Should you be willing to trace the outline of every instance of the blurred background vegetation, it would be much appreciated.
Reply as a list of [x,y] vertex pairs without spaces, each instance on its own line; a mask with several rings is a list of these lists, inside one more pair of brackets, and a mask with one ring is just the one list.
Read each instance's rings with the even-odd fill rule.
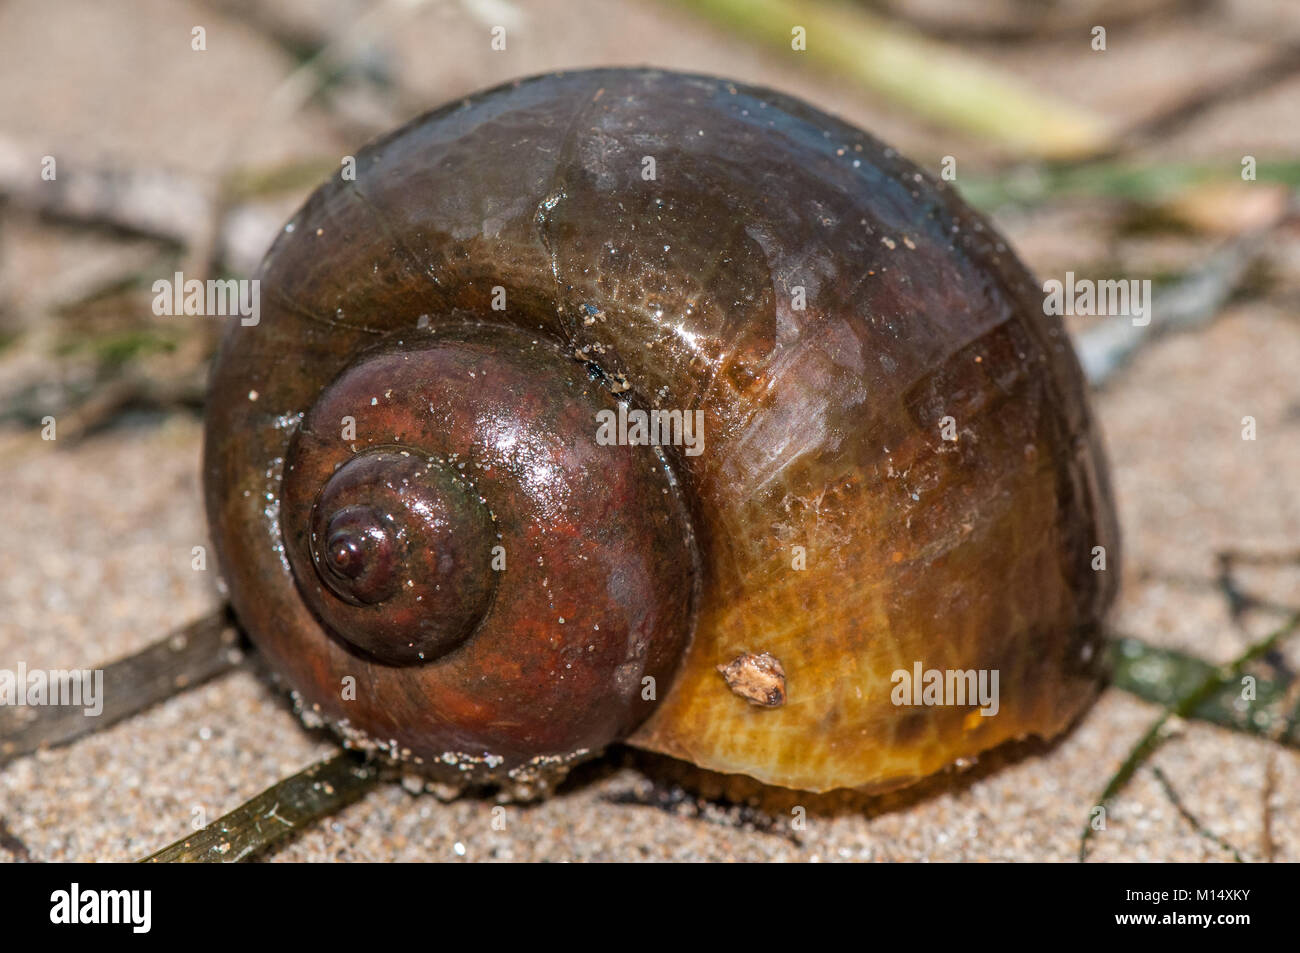
[[[122,2],[5,0],[0,8],[0,422],[27,429],[47,413],[59,414],[70,437],[136,407],[199,407],[213,328],[151,315],[151,279],[182,267],[188,276],[250,275],[276,229],[310,190],[363,142],[444,101],[522,74],[595,65],[646,64],[720,74],[793,92],[872,131],[936,174],[946,161],[965,197],[994,216],[1038,274],[1146,278],[1175,288],[1173,325],[1209,322],[1227,299],[1251,293],[1294,302],[1300,286],[1293,197],[1300,180],[1300,10],[1285,0],[550,0],[184,0],[126,0]],[[1140,342],[1102,338],[1084,356],[1096,378],[1105,378]],[[58,162],[54,183],[37,175],[45,155]],[[1245,156],[1254,157],[1255,182],[1241,180]],[[495,27],[504,28],[505,50],[490,46]]]

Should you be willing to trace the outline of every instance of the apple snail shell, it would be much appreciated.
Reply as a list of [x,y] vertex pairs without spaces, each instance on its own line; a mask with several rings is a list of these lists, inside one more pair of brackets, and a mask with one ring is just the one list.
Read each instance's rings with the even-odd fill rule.
[[[1118,539],[1106,468],[1076,359],[1057,317],[1044,316],[1039,289],[998,235],[951,191],[861,131],[778,93],[707,78],[651,70],[606,69],[538,77],[497,88],[429,113],[360,152],[354,180],[338,177],[317,190],[276,239],[261,268],[261,323],[229,328],[212,376],[205,446],[205,495],[212,534],[235,613],[307,710],[349,740],[442,777],[478,782],[540,782],[616,740],[773,784],[809,790],[898,786],[1013,738],[1059,733],[1097,691],[1102,618],[1113,596]],[[893,704],[891,673],[924,668],[999,672],[999,711]],[[601,411],[703,411],[702,447],[597,440]],[[1108,551],[1108,571],[1091,568],[1096,546]]]

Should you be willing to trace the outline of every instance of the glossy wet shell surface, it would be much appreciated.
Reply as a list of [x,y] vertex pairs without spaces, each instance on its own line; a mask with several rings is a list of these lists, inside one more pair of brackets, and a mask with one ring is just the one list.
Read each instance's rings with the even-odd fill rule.
[[[207,511],[239,618],[295,688],[342,718],[332,699],[339,666],[356,666],[303,610],[281,549],[277,501],[287,444],[318,392],[362,351],[471,322],[507,322],[549,345],[638,407],[705,411],[703,454],[665,453],[693,528],[700,567],[674,585],[699,590],[689,646],[631,743],[712,769],[806,790],[903,784],[1012,738],[1061,732],[1097,690],[1101,617],[1112,598],[1120,554],[1106,471],[1077,363],[1058,318],[1042,315],[1042,293],[995,232],[950,191],[865,134],[788,97],[723,81],[654,71],[602,70],[526,80],[441,109],[360,152],[355,182],[334,180],[315,193],[272,248],[262,269],[262,325],[231,329],[214,373],[206,446]],[[999,714],[984,718],[972,707],[900,707],[891,702],[892,673],[922,668],[998,670]],[[758,708],[730,690],[716,668],[748,652],[777,658],[786,676],[784,705]],[[427,718],[369,715],[402,748],[437,757]],[[383,680],[389,667],[367,660],[364,675]],[[1092,570],[1095,546],[1107,550],[1107,571]],[[506,311],[491,309],[495,287],[506,289]],[[653,456],[652,447],[606,449]],[[955,442],[940,432],[951,416]]]

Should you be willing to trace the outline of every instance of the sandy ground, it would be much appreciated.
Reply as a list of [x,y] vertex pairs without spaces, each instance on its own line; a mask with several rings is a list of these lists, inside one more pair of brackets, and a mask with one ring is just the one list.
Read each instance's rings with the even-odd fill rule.
[[[446,804],[388,784],[274,853],[269,860],[1061,860],[1074,859],[1081,827],[1102,785],[1159,710],[1113,688],[1057,743],[986,759],[975,771],[881,800],[774,796],[756,813],[684,797],[668,809],[622,802],[671,787],[673,766],[616,752],[581,773],[560,795],[537,806],[507,806],[505,830],[492,828],[492,801],[469,798]],[[1095,399],[1112,461],[1127,552],[1117,629],[1217,661],[1231,658],[1274,622],[1261,614],[1237,629],[1211,582],[1218,550],[1279,551],[1300,547],[1300,326],[1294,309],[1298,250],[1294,234],[1274,259],[1291,296],[1234,304],[1208,329],[1156,343]],[[191,570],[191,548],[207,543],[199,484],[200,422],[190,413],[138,415],[81,442],[26,442],[0,462],[7,545],[0,547],[0,666],[79,667],[135,651],[218,604],[213,574]],[[186,835],[199,811],[210,820],[335,748],[327,739],[305,732],[254,663],[70,747],[22,759],[0,771],[0,860],[129,860]],[[65,147],[203,172],[218,130],[237,126],[289,65],[284,54],[215,5],[133,2],[116,5],[72,4],[96,26],[53,47],[51,18],[25,2],[0,7],[0,130]],[[524,18],[540,32],[509,62],[420,57],[414,28],[395,40],[414,82],[436,102],[507,76],[581,62],[647,62],[706,69],[778,85],[835,108],[925,160],[956,149],[949,137],[847,93],[826,80],[743,49],[687,18],[652,4],[537,3]],[[1188,723],[1153,757],[1193,816],[1249,859],[1300,860],[1300,753],[1205,725]],[[1015,52],[1003,63],[1052,90],[1122,118],[1159,99],[1172,81],[1252,61],[1259,43],[1237,37],[1215,47],[1210,26],[1177,26],[1134,40],[1128,72],[1089,71],[1086,57],[1057,49]],[[1117,801],[1090,854],[1094,860],[1229,860],[1232,855],[1193,829],[1146,767]],[[1157,154],[1295,154],[1300,124],[1271,120],[1300,94],[1294,82],[1205,120],[1155,148]],[[23,278],[41,263],[51,281],[91,262],[131,253],[118,238],[81,239],[42,223],[8,222],[1,289],[13,309],[37,295]],[[1101,242],[1088,212],[1069,209],[1047,216],[1010,213],[998,222],[1039,273],[1059,273]],[[172,65],[170,97],[158,89],[158,73],[125,67],[131,56],[167,63],[155,45],[194,22],[209,22],[242,46],[223,53],[248,79],[237,86]],[[277,157],[313,154],[320,136],[348,141],[312,108],[258,150]],[[73,110],[45,86],[10,81],[30,69],[73,70],[77,91],[100,90]],[[1196,259],[1204,250],[1137,238],[1102,253],[1145,262]],[[1248,572],[1250,590],[1296,603],[1300,569]],[[452,5],[440,5],[423,33],[448,44],[480,28]],[[787,811],[798,803],[809,808],[805,829],[791,831]],[[1257,418],[1258,440],[1240,439],[1245,414]],[[1174,56],[1198,45],[1213,57]]]

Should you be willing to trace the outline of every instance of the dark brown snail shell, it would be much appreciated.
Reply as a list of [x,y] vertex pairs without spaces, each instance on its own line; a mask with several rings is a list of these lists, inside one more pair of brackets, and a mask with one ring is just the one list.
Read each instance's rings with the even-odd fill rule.
[[[784,95],[715,79],[649,70],[596,70],[517,81],[432,112],[360,152],[354,181],[335,179],[317,190],[272,246],[261,271],[262,322],[229,329],[212,378],[204,463],[209,521],[232,602],[245,627],[304,704],[351,740],[445,777],[531,782],[618,739],[710,768],[807,790],[902,784],[1013,738],[1059,733],[1097,690],[1101,618],[1113,596],[1118,540],[1107,475],[1077,362],[1058,318],[1043,315],[1041,292],[1001,238],[951,191],[864,133]],[[892,704],[891,672],[925,668],[999,671],[1000,712]],[[596,413],[628,406],[704,413],[704,451],[598,443]],[[759,687],[747,696],[734,660],[752,658]],[[1107,549],[1107,572],[1091,569],[1095,546]],[[940,434],[950,416],[958,439]]]

